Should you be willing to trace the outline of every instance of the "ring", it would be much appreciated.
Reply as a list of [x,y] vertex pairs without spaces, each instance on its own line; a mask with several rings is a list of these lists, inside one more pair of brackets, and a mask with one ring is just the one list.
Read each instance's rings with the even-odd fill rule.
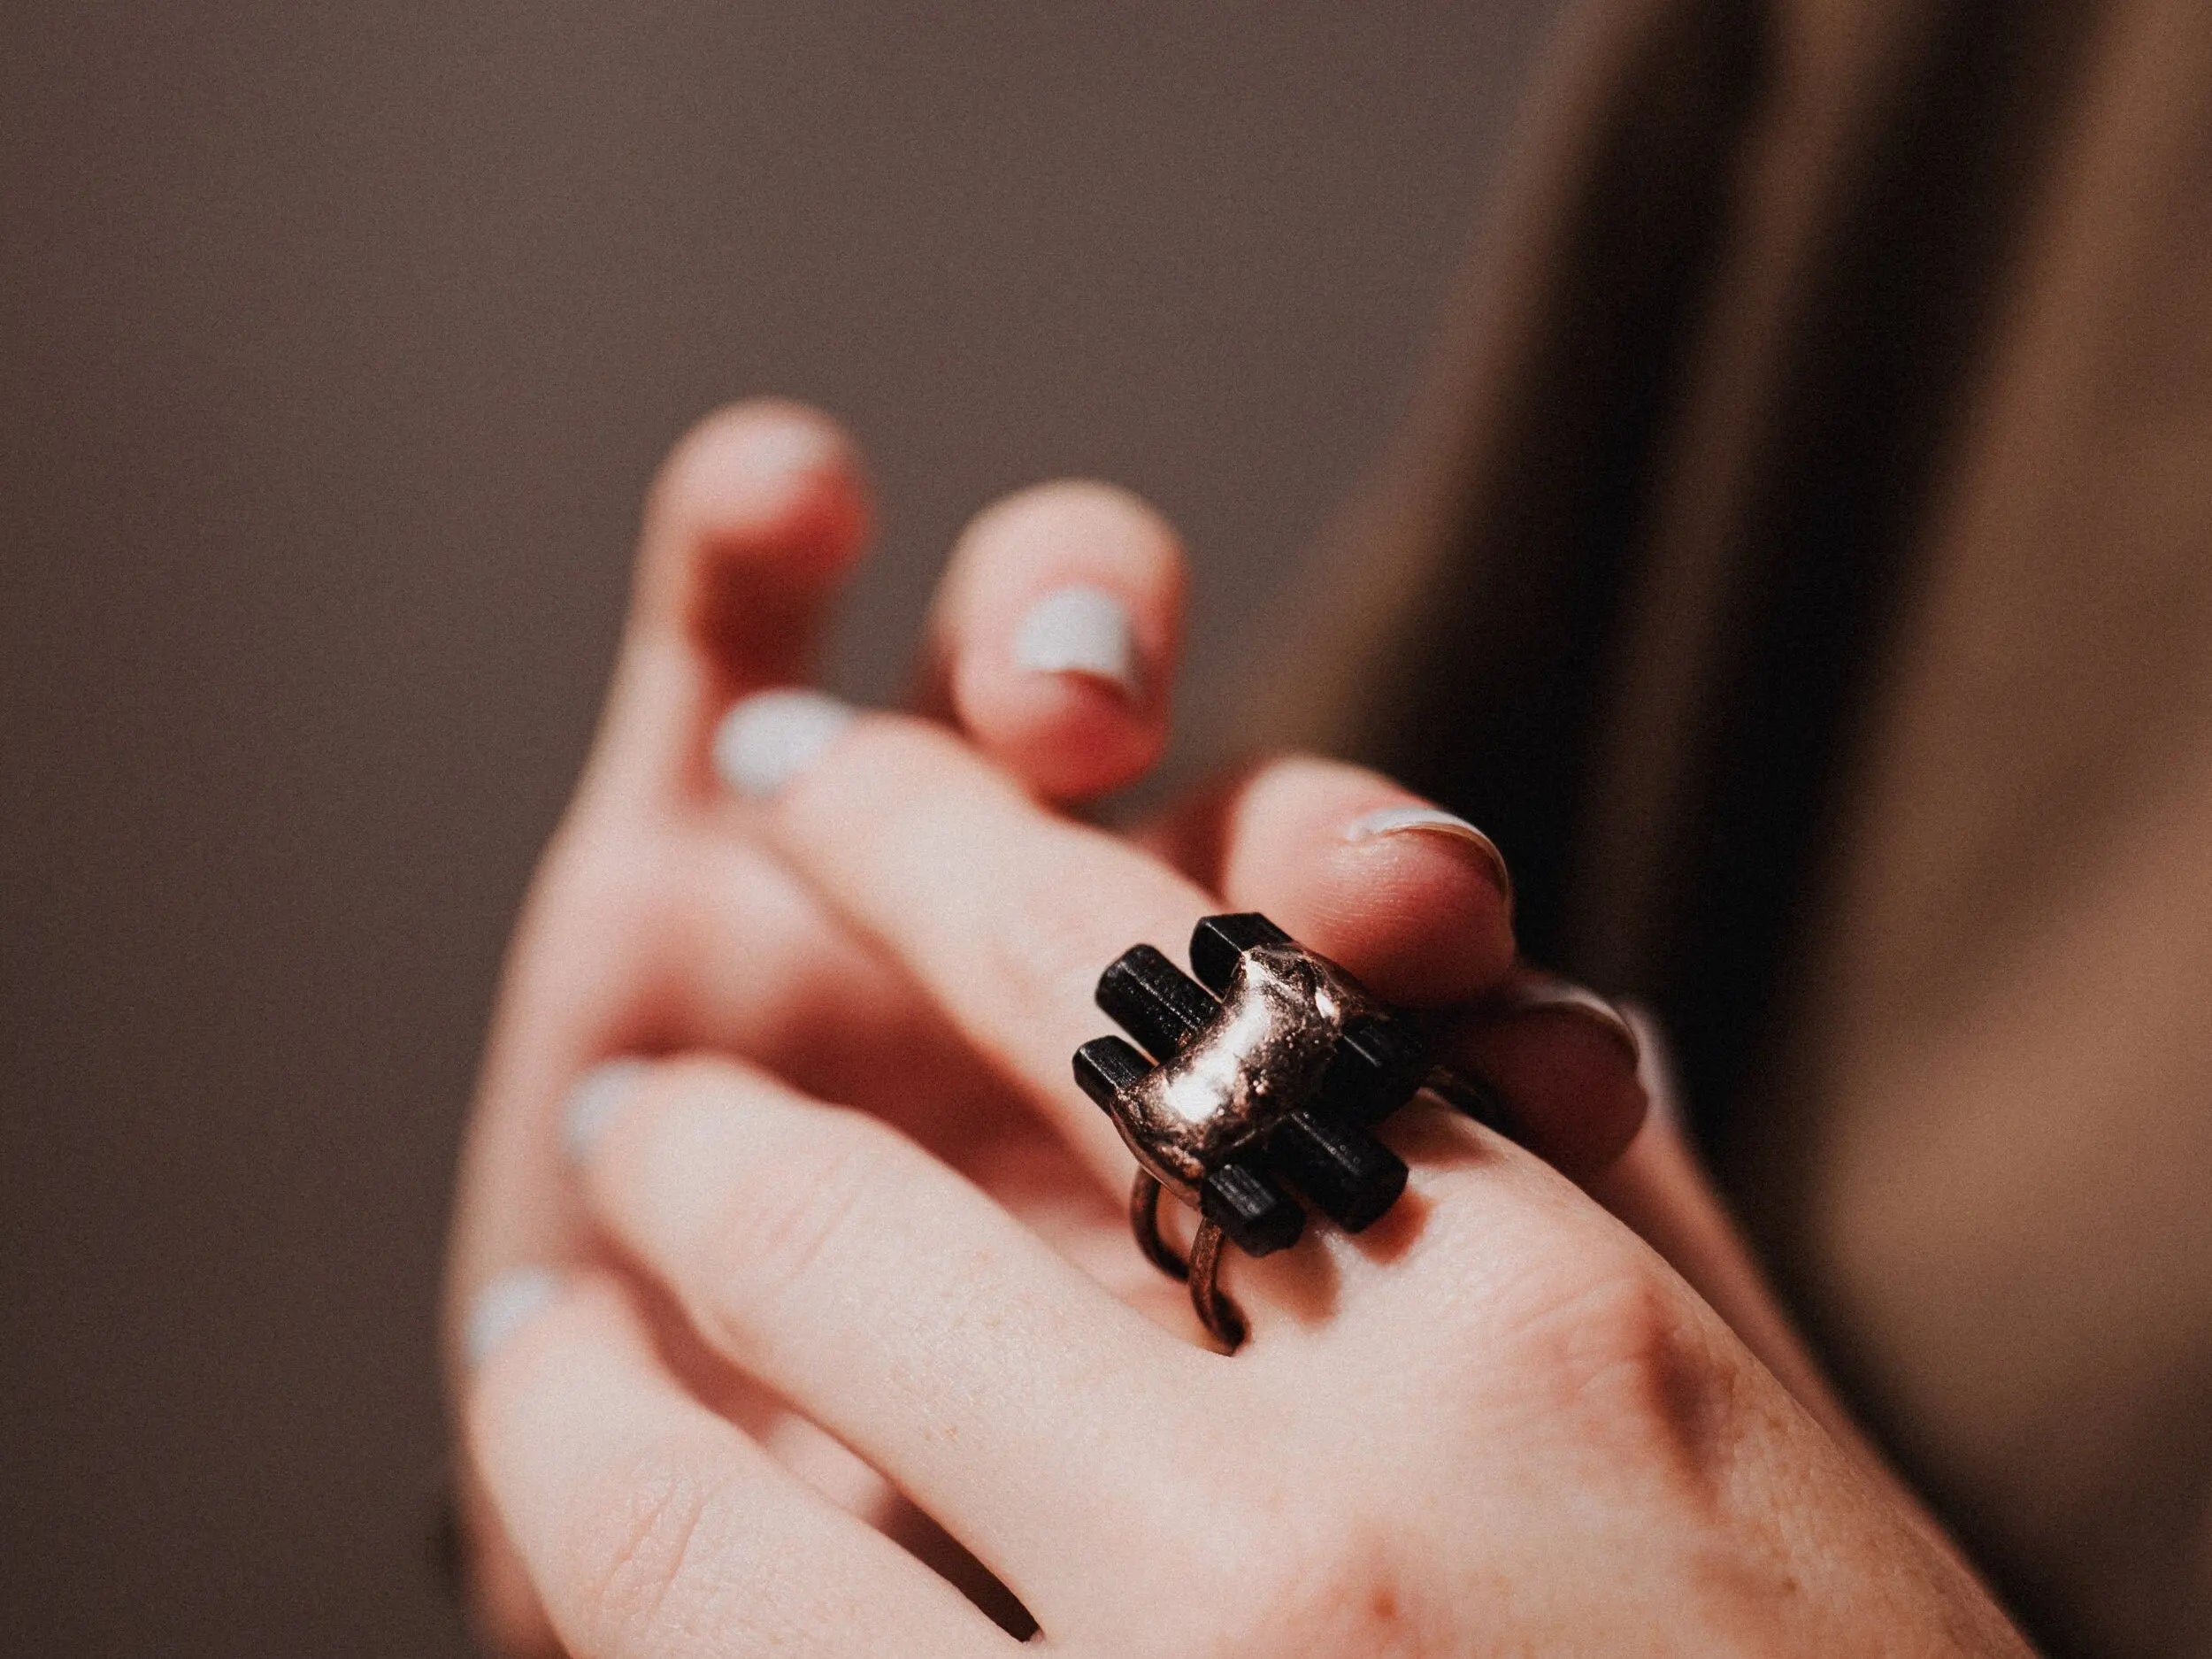
[[[1193,1304],[1204,1327],[1231,1352],[1245,1340],[1247,1322],[1217,1285],[1224,1240],[1256,1258],[1291,1247],[1302,1235],[1307,1214],[1286,1184],[1339,1226],[1357,1233],[1386,1215],[1405,1187],[1408,1167],[1371,1131],[1424,1087],[1496,1128],[1504,1116],[1487,1086],[1432,1065],[1427,1043],[1410,1021],[1375,998],[1340,966],[1302,946],[1259,913],[1209,916],[1198,924],[1189,947],[1194,979],[1150,944],[1133,946],[1103,972],[1094,1000],[1135,1043],[1110,1034],[1083,1044],[1072,1057],[1077,1083],[1107,1113],[1139,1164],[1129,1202],[1132,1230],[1143,1254],[1167,1275],[1188,1282]],[[1187,1262],[1161,1235],[1157,1209],[1164,1190],[1198,1210],[1199,1221]]]

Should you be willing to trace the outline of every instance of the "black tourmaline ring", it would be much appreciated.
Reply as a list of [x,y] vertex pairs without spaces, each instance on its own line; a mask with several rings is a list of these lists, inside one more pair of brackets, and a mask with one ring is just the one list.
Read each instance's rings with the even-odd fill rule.
[[[1107,1112],[1139,1164],[1129,1204],[1138,1246],[1163,1271],[1189,1283],[1194,1307],[1209,1331],[1232,1351],[1244,1340],[1245,1321],[1217,1284],[1224,1240],[1255,1257],[1295,1244],[1307,1218],[1291,1187],[1340,1227],[1357,1233],[1386,1214],[1404,1187],[1408,1167],[1371,1130],[1425,1087],[1494,1125],[1495,1102],[1482,1087],[1431,1068],[1426,1043],[1409,1021],[1379,1002],[1340,967],[1295,942],[1261,914],[1210,916],[1196,926],[1189,950],[1194,979],[1151,945],[1135,945],[1104,971],[1094,993],[1099,1005],[1136,1043],[1110,1034],[1081,1045],[1072,1061],[1078,1083]],[[1160,1235],[1157,1205],[1163,1188],[1198,1210],[1199,1221],[1187,1263]]]

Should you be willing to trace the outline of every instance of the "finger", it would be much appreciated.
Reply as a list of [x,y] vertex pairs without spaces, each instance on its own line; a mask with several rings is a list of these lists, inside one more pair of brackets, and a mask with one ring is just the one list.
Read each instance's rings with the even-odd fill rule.
[[457,1530],[450,1544],[457,1552],[457,1587],[465,1602],[464,1614],[479,1645],[486,1650],[516,1659],[568,1659],[518,1555],[472,1469],[457,1476],[454,1517]]
[[588,1258],[591,1240],[562,1163],[555,1115],[580,1077],[608,1059],[706,1046],[747,1054],[813,1088],[882,1113],[949,1157],[1002,1121],[989,1108],[1005,1087],[881,953],[864,948],[807,885],[764,848],[703,831],[680,838],[602,836],[591,846],[569,843],[549,856],[518,931],[463,1155],[449,1283],[449,1354],[457,1356],[460,1316],[480,1285],[522,1262],[567,1263]]
[[[959,739],[925,720],[883,715],[852,718],[826,740],[795,749],[772,730],[778,714],[772,693],[739,704],[724,723],[721,740],[728,751],[773,750],[778,764],[734,771],[736,783],[755,795],[763,831],[825,896],[901,961],[977,1046],[996,1060],[1108,1176],[1125,1181],[1131,1161],[1104,1118],[1071,1085],[1069,1056],[1103,1024],[1091,1000],[1101,969],[1137,941],[1180,949],[1195,922],[1221,902],[1159,861],[1118,838],[1049,813]],[[1252,1282],[1279,1305],[1295,1302],[1300,1270],[1286,1253],[1279,1271],[1255,1272]],[[1486,1168],[1499,1161],[1486,1152],[1474,1160]]]
[[1590,1194],[1666,1259],[1808,1412],[1886,1492],[1896,1507],[1942,1555],[1955,1557],[1955,1548],[1917,1495],[1889,1465],[1879,1448],[1854,1419],[1747,1242],[1687,1135],[1678,1086],[1663,1033],[1649,1012],[1632,1007],[1623,1010],[1640,1040],[1642,1071],[1652,1106],[1640,1133],[1615,1165],[1589,1185]]
[[1148,832],[1147,841],[1237,909],[1260,910],[1304,944],[1341,964],[1385,999],[1416,1008],[1466,1002],[1496,987],[1513,962],[1510,880],[1502,855],[1481,831],[1362,767],[1294,755],[1265,762],[1196,795]]
[[1039,1104],[1100,1171],[1125,1182],[1130,1162],[1110,1125],[1075,1088],[1069,1056],[1102,1025],[1091,995],[1101,969],[1140,940],[1179,950],[1199,917],[1218,907],[1202,890],[1125,841],[1045,810],[1018,783],[942,726],[909,717],[872,714],[799,744],[790,741],[780,696],[770,692],[737,704],[716,739],[726,780],[757,803],[762,833],[831,904],[899,961],[972,1044]]
[[693,1400],[655,1357],[645,1330],[610,1281],[559,1292],[547,1280],[507,1280],[495,1285],[476,1323],[480,1364],[466,1404],[469,1443],[496,1509],[564,1643],[581,1659],[679,1659],[895,1653],[964,1659],[1010,1648],[1007,1638],[949,1586],[881,1536],[803,1486],[734,1427]]
[[[663,466],[647,503],[623,650],[594,755],[577,799],[541,868],[512,946],[465,1150],[454,1260],[457,1298],[515,1262],[570,1260],[580,1245],[545,1121],[570,1080],[594,1061],[628,1048],[721,1041],[789,1050],[801,1003],[757,975],[743,986],[731,959],[793,958],[826,937],[820,907],[757,856],[749,864],[705,814],[680,810],[703,767],[706,722],[736,688],[790,673],[803,660],[833,588],[860,549],[867,511],[852,446],[826,417],[786,403],[739,403],[701,422]],[[847,941],[810,982],[833,975],[861,1010],[886,1005],[885,972]]]
[[1551,977],[1513,966],[1510,879],[1497,848],[1475,826],[1362,768],[1311,757],[1288,757],[1266,762],[1194,798],[1150,829],[1148,840],[1179,864],[1216,885],[1231,907],[1263,911],[1306,944],[1340,963],[1385,998],[1416,1008],[1479,1004],[1447,1035],[1440,1057],[1477,1072],[1511,1104],[1516,1136],[1569,1174],[1579,1177],[1606,1166],[1630,1142],[1645,1109],[1633,1032],[1606,1002]]
[[[913,997],[878,955],[860,949],[781,863],[759,848],[701,835],[689,839],[570,832],[546,857],[518,929],[462,1162],[462,1195],[454,1244],[455,1289],[464,1301],[489,1276],[522,1262],[568,1262],[581,1244],[578,1217],[559,1164],[550,1118],[572,1081],[594,1063],[616,1055],[712,1042],[795,1064],[834,1048],[825,1031],[834,1009],[846,1053],[867,1059],[899,1051]],[[745,970],[726,958],[722,941],[736,936],[749,943]]]
[[702,795],[708,777],[703,763],[707,725],[730,698],[753,687],[804,678],[827,610],[865,541],[871,513],[856,449],[841,428],[816,411],[773,399],[732,405],[705,419],[679,443],[651,487],[645,511],[629,615],[610,699],[587,772],[580,805],[652,809]]
[[979,746],[1042,795],[1063,800],[1094,795],[1132,781],[1155,764],[1166,742],[1171,686],[1179,645],[1187,582],[1181,550],[1171,526],[1137,497],[1105,485],[1080,481],[1049,484],[1010,496],[976,518],[960,539],[933,610],[920,701],[925,709],[951,715]]
[[708,827],[671,849],[675,864],[662,902],[672,963],[666,977],[671,1015],[648,1046],[657,1051],[703,1045],[741,1055],[808,1092],[878,1113],[945,1156],[958,1154],[960,1125],[983,1130],[1005,1088],[895,964],[864,942],[771,849]]
[[[972,1156],[984,1131],[1004,1121],[987,1106],[1003,1092],[887,962],[858,946],[787,868],[761,848],[702,831],[679,838],[610,838],[587,852],[570,846],[557,852],[523,928],[465,1151],[452,1247],[453,1333],[475,1288],[518,1263],[588,1261],[596,1250],[559,1159],[555,1110],[580,1073],[605,1057],[710,1041],[755,1055],[841,1097],[876,1107],[948,1156]],[[472,1598],[500,1651],[541,1652],[543,1617],[531,1608],[526,1580],[480,1498],[462,1484]]]
[[[511,948],[500,997],[462,1149],[446,1281],[442,1347],[450,1401],[459,1403],[465,1377],[464,1334],[468,1311],[485,1286],[523,1262],[571,1263],[588,1248],[579,1210],[562,1177],[548,1129],[548,1113],[565,1080],[601,1054],[649,1028],[657,1016],[649,863],[632,838],[584,862],[574,844],[558,848],[543,862]],[[534,1655],[549,1650],[549,1632],[524,1571],[471,1469],[458,1481],[467,1580],[473,1611],[496,1652]]]
[[1112,1540],[1139,1536],[1171,1497],[1156,1474],[1182,1465],[1174,1448],[1191,1432],[1205,1383],[1194,1354],[1059,1257],[975,1187],[877,1120],[807,1100],[764,1073],[726,1062],[689,1057],[635,1074],[575,1126],[586,1189],[598,1221],[682,1303],[703,1339],[868,1459],[995,1571],[1044,1619],[1113,1581]]
[[[637,831],[689,821],[679,809],[698,795],[704,724],[738,687],[784,679],[803,666],[826,604],[864,540],[868,511],[852,446],[826,418],[793,405],[764,402],[735,406],[703,421],[676,449],[650,491],[636,563],[632,606],[611,696],[581,789],[541,875],[512,951],[464,1157],[449,1309],[499,1270],[522,1260],[572,1260],[585,1246],[549,1148],[544,1118],[565,1081],[592,1060],[632,1043],[763,1033],[785,1010],[757,1005],[717,1010],[734,1017],[707,1031],[687,1021],[687,968],[664,926],[672,849]],[[486,1617],[511,1651],[541,1647],[542,1619],[479,1495],[463,1482],[472,1578]],[[845,983],[867,987],[865,972]]]
[[1638,1034],[1617,1008],[1584,987],[1522,966],[1443,1035],[1438,1056],[1446,1065],[1480,1079],[1503,1099],[1514,1136],[1574,1179],[1586,1181],[1612,1164],[1633,1141],[1646,1118],[1648,1096]]

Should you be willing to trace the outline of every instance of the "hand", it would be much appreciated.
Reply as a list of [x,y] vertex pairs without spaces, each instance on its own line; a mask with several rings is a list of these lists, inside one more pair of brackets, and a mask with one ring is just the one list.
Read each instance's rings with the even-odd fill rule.
[[[1406,1202],[1374,1230],[1240,1267],[1254,1339],[1233,1361],[1202,1352],[1126,1307],[970,1183],[874,1118],[817,1102],[754,1066],[692,1056],[634,1072],[580,1149],[593,1216],[715,1349],[860,1452],[987,1563],[1064,1650],[1104,1654],[1725,1651],[2018,1650],[1988,1601],[1650,1249],[1548,1165],[1461,1118],[1416,1107],[1392,1127],[1416,1174]],[[558,1628],[583,1653],[987,1653],[1005,1638],[945,1583],[782,1475],[664,1370],[618,1289],[586,1278],[492,1348],[471,1409],[472,1444]],[[1037,1088],[1093,1018],[1065,995],[1139,918],[1138,936],[1176,937],[1210,901],[1115,841],[1043,813],[952,735],[910,718],[863,717],[785,777],[763,823],[786,857],[893,949],[977,1040]]]
[[[510,956],[463,1164],[449,1302],[457,1392],[466,1313],[483,1286],[516,1266],[607,1263],[560,1162],[559,1102],[608,1057],[695,1048],[745,1055],[815,1092],[881,1113],[975,1179],[1071,1256],[1170,1320],[1182,1317],[1179,1294],[1135,1257],[1120,1207],[888,955],[844,923],[763,843],[756,818],[711,776],[713,726],[734,696],[803,677],[824,616],[863,546],[870,512],[851,444],[811,411],[764,402],[718,414],[680,444],[652,489],[615,686],[585,778],[542,863]],[[1164,743],[1183,586],[1179,553],[1165,524],[1122,492],[1064,484],[1024,493],[982,516],[962,539],[932,618],[917,698],[1044,797],[1074,800],[1125,782],[1148,768]],[[1279,877],[1306,935],[1394,991],[1425,1000],[1472,996],[1493,980],[1510,950],[1492,886],[1463,843],[1417,829],[1346,847],[1334,833],[1370,811],[1419,805],[1396,787],[1348,768],[1294,762],[1269,767],[1183,805],[1154,829],[1189,869],[1217,885]],[[1574,1021],[1547,1050],[1528,1034],[1563,1018],[1540,1012],[1482,1021],[1494,1064],[1567,1158],[1602,1162],[1640,1110],[1640,1093],[1602,1025]],[[842,1502],[957,1571],[959,1560],[872,1472],[726,1367],[703,1381],[721,1407]],[[463,1480],[471,1578],[488,1634],[516,1652],[550,1645],[536,1601],[473,1481]],[[1035,626],[1041,602],[1073,590],[1119,598],[1126,631]]]
[[[1262,1638],[1287,1609],[1357,1609],[1422,1640],[1484,1636],[1467,1575],[1498,1574],[1527,1609],[1591,1570],[1572,1553],[1649,1525],[1673,1534],[1700,1483],[1654,1479],[1713,1445],[1731,1447],[1725,1503],[1705,1509],[1714,1559],[1787,1564],[1807,1516],[1761,1510],[1762,1469],[1852,1463],[1803,1417],[1772,1413],[1781,1391],[1647,1251],[1537,1164],[1455,1121],[1407,1122],[1415,1197],[1377,1233],[1386,1263],[1340,1241],[1253,1267],[1238,1287],[1264,1329],[1234,1363],[1207,1361],[1117,1304],[983,1194],[879,1124],[807,1103],[766,1071],[693,1059],[624,1074],[603,1107],[588,1188],[607,1233],[664,1285],[711,1345],[869,1456],[1000,1570],[1064,1646],[1083,1646],[1085,1620],[1132,1595],[1147,1619],[1114,1632],[1113,1651]],[[822,895],[782,878],[806,958],[875,973],[881,995],[790,997],[790,1026],[820,1021],[909,1098],[946,1098],[916,1062],[984,1056],[1118,1181],[1127,1164],[1064,1079],[1096,967],[1135,937],[1176,938],[1213,898],[1164,865],[1048,815],[939,727],[874,719],[835,736],[790,783],[765,811],[732,815],[697,786],[704,713],[743,677],[710,672],[649,718],[615,718],[595,775],[628,772],[634,794],[724,851],[769,843]],[[941,1581],[780,1474],[751,1440],[695,1403],[651,1354],[630,1303],[588,1279],[490,1363],[476,1391],[477,1442],[532,1572],[579,1651],[681,1652],[693,1596],[736,1597],[702,1650],[857,1652],[996,1638]],[[1348,806],[1389,786],[1310,764],[1275,769],[1184,820],[1181,845],[1233,902],[1265,908],[1397,995],[1440,1002],[1481,992],[1504,971],[1496,890],[1425,836],[1347,843]],[[1529,1021],[1488,1021],[1464,1038],[1520,1082],[1534,1138],[1605,1159],[1605,1079],[1578,1063],[1569,1033],[1531,1047]],[[1428,1512],[1448,1491],[1494,1495],[1592,1462],[1587,1430],[1611,1433],[1626,1479],[1568,1486],[1609,1513],[1611,1530],[1555,1526],[1538,1502],[1502,1537]],[[1890,1568],[1919,1563],[1932,1596],[1980,1608],[1974,1587],[1878,1486],[1821,1480],[1829,1530],[1892,1531]],[[658,658],[664,694],[736,657],[694,611],[653,625],[651,537],[619,714],[638,711],[637,658]],[[575,1258],[580,1230],[546,1200],[472,1206],[476,1240],[460,1277],[480,1285],[488,1261]],[[1532,1330],[1626,1385],[1621,1411],[1540,1409],[1546,1374]],[[1626,1407],[1672,1399],[1676,1371],[1752,1409],[1739,1455],[1732,1410],[1701,1439]],[[772,1056],[776,1027],[580,1041],[559,1073],[598,1052],[703,1044]],[[1248,1620],[1249,1595],[1190,1581],[1192,1560],[1265,1593],[1286,1560],[1313,1566],[1304,1587]],[[1594,1593],[1575,1624],[1489,1625],[1493,1638],[1618,1644]],[[1062,1187],[1114,1276],[1134,1255],[1078,1177]],[[921,1113],[918,1133],[1010,1121],[1002,1090],[961,1113]],[[1519,1458],[1461,1444],[1469,1416],[1529,1440]],[[688,1517],[693,1544],[661,1586],[651,1546]],[[776,1571],[737,1534],[812,1555],[819,1572]],[[1294,1478],[1325,1430],[1342,1479],[1320,1487]],[[517,1218],[558,1221],[566,1248],[519,1253]],[[626,1595],[651,1589],[669,1640],[626,1627]],[[1337,1525],[1376,1551],[1363,1577],[1323,1549]],[[1845,1565],[1828,1613],[1881,1614]],[[558,1028],[516,990],[502,1030]],[[507,1112],[547,1142],[547,1089]],[[594,1574],[629,1521],[639,1525],[622,1572]],[[540,892],[574,899],[557,852]],[[1253,1520],[1271,1502],[1287,1506],[1286,1533]],[[1646,1590],[1677,1585],[1659,1548]],[[590,960],[529,947],[517,964]],[[941,638],[962,639],[956,601],[941,614]],[[657,789],[639,759],[675,757]],[[589,781],[571,828],[596,820]],[[846,1617],[799,1617],[830,1594]],[[958,848],[962,868],[933,864],[929,849]]]

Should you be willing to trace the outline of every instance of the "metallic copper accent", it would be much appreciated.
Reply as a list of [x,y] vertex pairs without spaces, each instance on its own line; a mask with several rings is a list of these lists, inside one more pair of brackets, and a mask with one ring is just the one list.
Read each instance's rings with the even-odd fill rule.
[[1188,1281],[1193,1307],[1204,1327],[1231,1352],[1243,1342],[1248,1328],[1240,1312],[1217,1286],[1225,1236],[1219,1225],[1202,1216],[1187,1263],[1159,1233],[1158,1204],[1164,1188],[1194,1206],[1202,1204],[1201,1185],[1212,1168],[1264,1135],[1311,1094],[1349,1022],[1385,1011],[1364,990],[1326,960],[1294,946],[1267,946],[1247,951],[1240,959],[1218,1016],[1187,1048],[1115,1098],[1112,1120],[1140,1164],[1129,1198],[1133,1234],[1144,1256],[1170,1277]]
[[1163,1189],[1156,1179],[1141,1169],[1133,1179],[1129,1209],[1133,1230],[1143,1255],[1169,1277],[1189,1284],[1192,1304],[1203,1326],[1232,1353],[1244,1341],[1248,1329],[1239,1310],[1217,1287],[1225,1234],[1217,1224],[1202,1217],[1194,1236],[1191,1258],[1187,1263],[1164,1239],[1158,1227],[1158,1206]]
[[[1334,964],[1294,942],[1262,915],[1207,917],[1192,937],[1193,979],[1150,944],[1132,947],[1100,977],[1097,1002],[1153,1058],[1115,1034],[1082,1044],[1072,1061],[1077,1083],[1107,1113],[1139,1164],[1127,1204],[1132,1233],[1148,1261],[1187,1286],[1196,1317],[1224,1348],[1233,1352],[1247,1337],[1247,1321],[1219,1284],[1225,1244],[1258,1256],[1294,1246],[1306,1220],[1301,1200],[1348,1231],[1359,1232],[1387,1212],[1407,1181],[1406,1165],[1372,1131],[1418,1089],[1500,1133],[1513,1134],[1511,1109],[1483,1079],[1430,1064],[1418,1026],[1373,997]],[[1159,1208],[1164,1192],[1193,1207],[1199,1219],[1187,1261],[1163,1234]]]
[[1227,1351],[1233,1353],[1245,1340],[1248,1329],[1238,1308],[1217,1287],[1224,1240],[1223,1230],[1213,1221],[1202,1219],[1194,1240],[1188,1281],[1192,1304],[1202,1324]]
[[1141,1167],[1181,1201],[1196,1206],[1206,1174],[1240,1149],[1261,1139],[1313,1094],[1344,1030],[1355,1019],[1385,1013],[1382,1006],[1333,964],[1295,946],[1267,946],[1247,951],[1240,958],[1217,1017],[1187,1046],[1117,1096],[1110,1110],[1115,1125]]
[[1129,1212],[1133,1233],[1145,1257],[1169,1277],[1181,1282],[1189,1277],[1189,1264],[1168,1244],[1159,1230],[1158,1208],[1163,1189],[1160,1182],[1147,1171],[1140,1169],[1134,1176],[1129,1202]]
[[[1190,1257],[1187,1262],[1164,1238],[1159,1228],[1158,1207],[1164,1186],[1149,1170],[1140,1168],[1133,1178],[1129,1206],[1132,1231],[1143,1256],[1170,1278],[1188,1283],[1193,1308],[1204,1328],[1233,1354],[1248,1336],[1248,1326],[1239,1308],[1218,1286],[1225,1235],[1217,1224],[1202,1217],[1194,1236]],[[1496,1133],[1512,1135],[1511,1114],[1503,1099],[1486,1081],[1436,1065],[1424,1077],[1422,1087],[1452,1108]]]

